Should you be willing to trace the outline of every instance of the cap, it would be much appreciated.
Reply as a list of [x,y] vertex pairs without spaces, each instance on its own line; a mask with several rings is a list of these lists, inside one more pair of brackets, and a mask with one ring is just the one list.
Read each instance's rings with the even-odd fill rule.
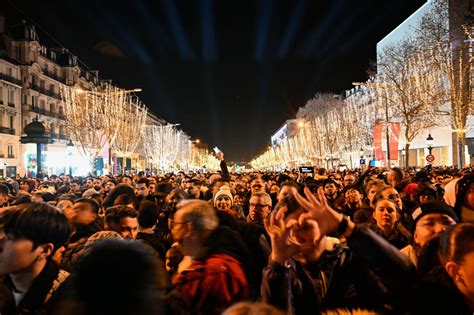
[[447,215],[457,222],[458,222],[458,218],[454,211],[452,207],[449,206],[443,202],[437,200],[433,200],[422,204],[417,208],[413,211],[412,215],[413,221],[412,232],[414,231],[417,223],[422,217],[428,214],[434,213],[445,214]]

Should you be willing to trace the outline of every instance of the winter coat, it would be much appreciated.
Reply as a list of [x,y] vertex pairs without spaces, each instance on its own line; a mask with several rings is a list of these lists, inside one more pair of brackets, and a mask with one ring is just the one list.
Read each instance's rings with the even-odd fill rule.
[[338,245],[332,252],[325,251],[318,261],[304,266],[296,260],[290,259],[288,266],[283,266],[271,261],[265,269],[262,284],[262,295],[263,301],[285,310],[290,314],[319,314],[322,310],[336,308],[363,308],[383,311],[384,305],[394,302],[388,299],[387,292],[391,292],[395,298],[401,295],[406,284],[416,271],[408,259],[399,253],[397,249],[366,227],[357,227],[347,240],[349,247]]
[[260,290],[262,279],[262,270],[267,264],[271,249],[269,236],[267,235],[264,227],[256,224],[240,220],[237,220],[227,213],[220,211],[216,211],[221,225],[224,225],[239,233],[241,239],[245,245],[248,252],[248,254],[243,262],[249,285],[250,299],[257,300],[260,296]]
[[235,232],[226,227],[219,227],[211,235],[206,242],[208,249],[206,254],[203,258],[193,260],[189,267],[181,272],[173,281],[174,290],[180,292],[188,302],[193,310],[200,314],[219,314],[226,308],[232,304],[248,297],[248,288],[247,279],[241,261],[243,252],[241,248],[242,244]]
[[147,233],[139,232],[137,235],[136,240],[142,243],[146,246],[148,246],[152,248],[159,256],[159,258],[163,261],[165,261],[167,248],[165,241],[162,239],[160,234],[158,233]]
[[380,228],[378,227],[376,223],[371,223],[369,226],[372,230],[389,242],[391,244],[396,247],[396,248],[401,249],[408,245],[411,238],[411,235],[406,235],[395,226],[393,229],[391,234],[387,236],[384,231]]
[[57,302],[61,300],[64,295],[65,289],[68,285],[69,281],[69,273],[60,269],[56,263],[49,258],[44,268],[34,280],[31,286],[25,294],[17,307],[13,294],[14,287],[12,282],[8,275],[4,277],[0,284],[0,314],[4,315],[17,314],[49,314],[54,308]]
[[63,270],[71,271],[73,263],[73,259],[77,256],[77,254],[83,250],[85,244],[90,236],[104,229],[102,219],[98,217],[95,221],[88,225],[79,227],[70,237],[65,247],[60,265]]

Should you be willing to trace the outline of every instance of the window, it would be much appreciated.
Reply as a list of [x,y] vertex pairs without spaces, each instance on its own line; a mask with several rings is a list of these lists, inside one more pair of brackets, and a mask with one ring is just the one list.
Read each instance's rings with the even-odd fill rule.
[[54,93],[54,84],[50,84],[49,87],[50,92]]
[[8,74],[11,78],[13,76],[12,69],[13,68],[8,68]]
[[37,104],[37,98],[36,96],[32,96],[31,100],[31,104],[33,108],[35,108]]
[[44,80],[40,80],[40,86],[43,90],[45,86],[45,81]]
[[10,89],[8,91],[8,103],[10,104],[14,104],[14,90]]
[[31,83],[32,85],[36,85],[36,78],[33,74],[31,77]]
[[9,127],[10,129],[14,129],[14,118],[13,116],[9,116]]
[[14,157],[13,150],[13,146],[10,142],[8,145],[8,158],[12,158]]
[[0,104],[4,103],[3,102],[3,88],[4,87],[0,86]]

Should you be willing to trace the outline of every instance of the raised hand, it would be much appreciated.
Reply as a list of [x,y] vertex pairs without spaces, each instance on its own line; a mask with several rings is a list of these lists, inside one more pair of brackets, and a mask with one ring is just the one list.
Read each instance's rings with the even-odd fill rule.
[[324,194],[322,187],[318,188],[318,198],[315,197],[307,187],[304,187],[304,193],[306,198],[302,196],[297,192],[295,193],[295,197],[298,202],[304,209],[308,211],[311,217],[316,221],[319,226],[319,229],[322,236],[335,232],[338,228],[342,220],[342,215],[334,210],[328,205],[327,200]]
[[271,213],[269,221],[264,219],[265,228],[270,237],[272,249],[271,256],[271,260],[283,265],[287,262],[287,260],[297,254],[301,249],[301,244],[296,241],[292,235],[292,230],[298,226],[298,220],[292,219],[285,223],[284,216],[288,210],[285,205],[277,211]]

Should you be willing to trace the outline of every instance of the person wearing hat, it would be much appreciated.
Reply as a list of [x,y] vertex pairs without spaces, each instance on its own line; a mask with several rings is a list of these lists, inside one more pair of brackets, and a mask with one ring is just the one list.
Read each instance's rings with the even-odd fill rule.
[[215,194],[213,200],[214,206],[217,210],[224,211],[228,213],[233,217],[237,219],[244,218],[245,216],[241,208],[234,206],[233,201],[233,196],[230,189],[226,186],[222,186]]
[[454,212],[453,208],[438,200],[429,201],[421,205],[413,211],[412,216],[413,220],[412,229],[413,238],[412,245],[408,245],[400,251],[411,259],[414,265],[417,266],[418,256],[424,245],[434,236],[442,233],[450,227],[458,222],[458,218]]

